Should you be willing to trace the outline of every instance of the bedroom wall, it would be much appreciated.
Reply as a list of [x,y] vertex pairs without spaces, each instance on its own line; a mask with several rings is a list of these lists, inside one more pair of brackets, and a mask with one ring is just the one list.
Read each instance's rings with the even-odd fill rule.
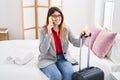
[[22,39],[22,29],[21,14],[21,2],[20,4],[21,0],[0,0],[0,28],[4,27],[7,28],[8,28],[9,32],[9,39]]
[[[93,1],[89,0],[63,0],[63,12],[65,17],[65,21],[68,26],[73,30],[73,33],[78,34],[79,34],[81,28],[86,24],[98,23],[102,25],[103,25],[103,21],[104,11],[103,6],[104,8],[104,1],[106,0],[91,0]],[[3,27],[5,27],[9,29],[9,35],[10,39],[22,39],[22,29],[21,12],[21,0],[0,0],[0,28]],[[118,17],[119,15],[120,17],[120,11],[118,7],[116,7],[115,10],[116,12],[114,16],[113,24],[114,28],[112,29],[115,31],[120,32],[119,29],[120,31],[119,27],[120,23],[117,21],[120,21]],[[120,6],[119,4],[115,6]]]
[[[94,2],[95,1],[91,2],[90,0],[75,0],[77,1],[69,0],[63,0],[63,12],[65,16],[65,20],[66,24],[72,28],[73,32],[73,33],[78,34],[79,34],[80,30],[79,28],[83,27],[86,24],[90,24],[92,20],[93,16],[92,18],[91,13],[93,9],[91,9]],[[19,0],[0,0],[0,10],[2,13],[0,15],[0,27],[7,27],[9,30],[9,35],[10,39],[22,39],[22,29],[21,14],[21,1]],[[69,1],[69,5],[68,3]]]
[[114,6],[114,10],[112,24],[112,30],[118,33],[120,33],[120,0],[115,0]]
[[73,33],[78,34],[80,33],[81,28],[87,24],[88,24],[88,25],[92,23],[93,19],[94,6],[93,8],[94,4],[94,0],[93,1],[87,0],[70,0],[72,1],[68,0],[63,0],[63,11],[65,18],[65,23],[68,24],[66,25],[72,29]]
[[101,25],[102,26],[103,26],[104,20],[104,10],[105,4],[105,0],[95,0],[95,4],[94,17],[93,22]]

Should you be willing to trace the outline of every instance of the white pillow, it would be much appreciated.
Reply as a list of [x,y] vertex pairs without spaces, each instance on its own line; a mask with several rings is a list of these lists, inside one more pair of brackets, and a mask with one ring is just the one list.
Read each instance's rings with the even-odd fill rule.
[[[39,41],[37,40],[7,40],[5,41],[0,41],[0,65],[8,63],[5,61],[7,60],[9,64],[9,60],[10,61],[11,61],[10,63],[14,63],[12,61],[16,59],[15,58],[15,57],[19,57],[21,59],[26,62],[28,61],[31,62],[28,60],[32,59],[31,63],[33,60],[34,59],[36,60],[38,55],[39,55],[39,51],[38,47],[39,45]],[[34,58],[32,57],[34,56]],[[28,55],[30,56],[27,56]]]
[[115,42],[112,47],[108,55],[106,56],[110,59],[115,63],[120,63],[120,34],[117,34],[115,40]]
[[16,64],[22,65],[26,64],[32,60],[34,56],[34,53],[33,52],[29,52],[27,53],[26,54],[26,55],[22,57],[15,57],[15,61],[14,59],[15,63]]
[[6,58],[6,62],[9,63],[21,65],[27,64],[29,62],[34,58],[34,53],[32,51],[28,50],[27,52],[27,50],[23,52],[17,56],[12,57],[14,56],[9,56]]

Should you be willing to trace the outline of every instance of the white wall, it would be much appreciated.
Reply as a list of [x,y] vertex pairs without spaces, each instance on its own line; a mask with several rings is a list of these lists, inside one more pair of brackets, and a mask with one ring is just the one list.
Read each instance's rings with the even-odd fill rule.
[[73,33],[78,34],[80,33],[81,28],[87,24],[89,25],[89,23],[90,25],[93,17],[94,7],[93,9],[94,4],[94,0],[93,1],[89,0],[63,0],[63,13],[65,17],[65,22],[68,26],[69,27],[72,29]]
[[7,28],[8,28],[9,32],[9,39],[22,39],[22,29],[21,14],[21,0],[0,0],[0,28],[4,27]]
[[[102,25],[103,25],[104,15],[104,4],[105,0],[63,0],[63,11],[65,18],[65,23],[72,29],[73,33],[78,34],[79,34],[82,27],[86,24],[90,25],[90,24],[94,23],[98,23]],[[21,0],[0,0],[0,27],[7,27],[9,30],[9,35],[10,39],[22,39],[22,30],[21,7]],[[119,6],[115,8],[116,13],[114,14],[113,19],[114,19],[113,22],[113,28],[114,26],[113,30],[117,32],[120,32],[119,25],[120,27],[120,8],[119,10],[120,4],[118,4],[114,6]]]
[[120,33],[120,0],[115,0],[114,6],[114,10],[112,24],[112,30],[115,32]]
[[101,24],[99,25],[103,26],[104,20],[104,10],[105,4],[105,0],[95,0],[95,6],[94,19],[94,23]]
[[[94,2],[93,0],[93,2],[89,0],[63,0],[63,12],[65,16],[65,20],[66,24],[70,26],[75,34],[79,34],[81,29],[80,28],[84,26],[86,24],[90,24],[92,20],[91,18],[93,18],[92,16],[94,15],[90,14],[93,12],[92,6]],[[9,35],[10,39],[22,39],[22,29],[21,14],[21,0],[1,0],[0,3],[0,10],[2,13],[0,15],[0,27],[7,27],[9,30]]]

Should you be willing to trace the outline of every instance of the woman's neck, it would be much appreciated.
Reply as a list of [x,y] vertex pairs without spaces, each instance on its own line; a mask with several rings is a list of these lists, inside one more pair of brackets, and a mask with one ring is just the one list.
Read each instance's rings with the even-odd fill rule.
[[53,29],[57,32],[59,32],[59,26],[54,26]]

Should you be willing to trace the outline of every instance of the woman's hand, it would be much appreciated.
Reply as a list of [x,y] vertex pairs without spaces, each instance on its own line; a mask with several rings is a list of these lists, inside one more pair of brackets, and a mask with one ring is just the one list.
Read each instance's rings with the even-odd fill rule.
[[82,29],[81,34],[82,35],[86,37],[90,36],[91,32],[89,31],[87,26],[86,26]]
[[49,23],[47,27],[47,31],[49,35],[50,34],[52,33],[53,24],[51,24]]

